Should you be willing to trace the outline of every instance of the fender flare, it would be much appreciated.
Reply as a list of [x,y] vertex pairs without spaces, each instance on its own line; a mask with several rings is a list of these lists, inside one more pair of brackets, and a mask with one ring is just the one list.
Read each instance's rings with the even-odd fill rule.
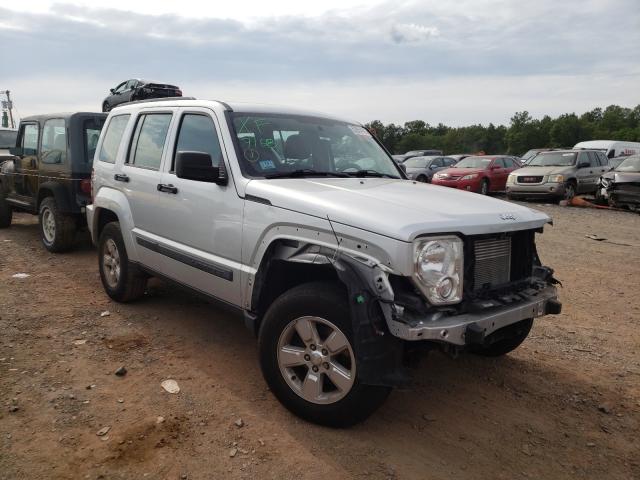
[[132,213],[126,196],[121,192],[112,188],[103,187],[97,192],[93,203],[95,210],[90,228],[93,236],[96,231],[96,241],[98,240],[97,235],[97,229],[101,211],[108,210],[112,212],[117,216],[120,226],[128,257],[132,261],[138,261],[138,253],[135,240],[132,231],[134,226]]
[[64,213],[72,213],[72,202],[69,190],[62,185],[54,181],[48,181],[39,186],[36,209],[39,213],[41,201],[49,195],[43,195],[43,191],[47,190],[52,191],[58,210]]

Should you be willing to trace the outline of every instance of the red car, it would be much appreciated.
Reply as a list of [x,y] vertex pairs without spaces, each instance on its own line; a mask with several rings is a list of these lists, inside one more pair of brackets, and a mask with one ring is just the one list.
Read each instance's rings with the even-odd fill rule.
[[463,159],[451,168],[445,169],[440,171],[433,176],[432,184],[451,187],[479,193],[486,195],[490,192],[504,191],[506,187],[506,183],[509,173],[521,167],[520,163],[515,157],[500,155],[494,156],[471,156]]

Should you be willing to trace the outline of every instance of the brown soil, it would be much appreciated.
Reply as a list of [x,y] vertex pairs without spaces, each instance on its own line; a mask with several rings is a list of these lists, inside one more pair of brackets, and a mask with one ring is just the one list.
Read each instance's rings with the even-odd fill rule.
[[[514,353],[496,360],[464,355],[455,360],[437,353],[429,355],[415,371],[411,387],[395,391],[381,410],[363,424],[347,430],[334,430],[309,424],[288,413],[269,392],[261,376],[256,356],[256,341],[236,317],[189,294],[155,281],[145,299],[135,304],[113,304],[104,293],[97,272],[97,255],[85,238],[77,251],[61,255],[48,254],[40,244],[35,217],[17,214],[11,229],[0,231],[0,479],[180,479],[259,478],[270,479],[333,478],[412,479],[511,479],[640,478],[640,308],[637,300],[640,283],[640,215],[539,205],[556,220],[538,240],[542,260],[555,268],[562,283],[563,314],[538,320],[529,339]],[[180,383],[180,394],[164,392],[159,383],[170,377]],[[612,242],[598,242],[584,237],[589,233],[606,237]],[[129,372],[122,378],[113,373],[123,365]],[[11,278],[15,273],[29,273],[28,279]],[[111,427],[105,436],[96,435],[105,426]],[[241,417],[244,427],[234,424]]]

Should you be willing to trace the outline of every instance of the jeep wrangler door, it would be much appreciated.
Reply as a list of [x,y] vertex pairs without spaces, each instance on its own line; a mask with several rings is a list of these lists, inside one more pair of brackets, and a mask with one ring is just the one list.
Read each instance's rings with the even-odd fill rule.
[[230,172],[225,162],[217,118],[211,110],[204,108],[181,108],[171,139],[171,157],[165,168],[161,181],[162,209],[167,221],[162,222],[159,232],[165,247],[167,275],[182,283],[223,300],[237,305],[241,303],[240,272],[243,201],[238,195],[230,178],[226,185],[177,177],[175,170],[176,156],[181,152],[201,152],[210,155],[212,167],[222,167],[223,172]]
[[15,163],[15,186],[16,200],[28,204],[31,208],[35,208],[35,204],[38,191],[39,178],[38,173],[39,133],[39,124],[35,122],[21,124],[19,134],[19,140],[18,144],[22,150]]

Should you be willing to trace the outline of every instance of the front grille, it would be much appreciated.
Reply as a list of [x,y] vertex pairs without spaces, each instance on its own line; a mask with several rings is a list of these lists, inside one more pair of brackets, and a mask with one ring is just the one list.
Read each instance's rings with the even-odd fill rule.
[[475,264],[474,273],[474,290],[489,288],[507,283],[510,281],[511,268],[512,240],[511,236],[504,238],[490,238],[476,241],[474,245]]
[[524,285],[531,276],[536,263],[535,230],[512,231],[499,234],[470,236],[465,239],[465,256],[464,289],[466,298],[490,298],[498,293],[510,288]]
[[541,183],[543,179],[543,176],[518,176],[517,179],[518,179],[518,183]]

